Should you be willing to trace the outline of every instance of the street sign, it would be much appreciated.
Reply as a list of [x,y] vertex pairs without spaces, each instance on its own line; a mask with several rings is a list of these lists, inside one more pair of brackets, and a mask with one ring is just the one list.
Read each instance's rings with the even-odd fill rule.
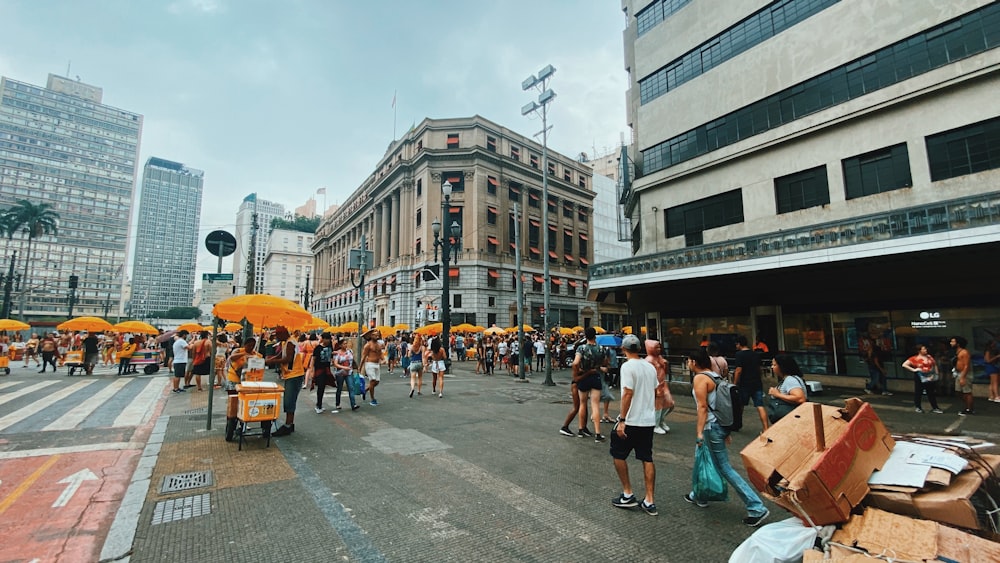
[[234,253],[236,249],[236,239],[231,233],[221,230],[216,230],[208,234],[205,241],[206,247],[211,254],[221,257],[228,256]]
[[363,261],[366,270],[372,270],[374,266],[374,252],[370,251],[364,251],[363,254],[361,249],[349,249],[349,261],[348,268],[351,270],[359,270]]
[[203,281],[207,281],[211,283],[217,281],[233,281],[235,276],[231,273],[203,273]]

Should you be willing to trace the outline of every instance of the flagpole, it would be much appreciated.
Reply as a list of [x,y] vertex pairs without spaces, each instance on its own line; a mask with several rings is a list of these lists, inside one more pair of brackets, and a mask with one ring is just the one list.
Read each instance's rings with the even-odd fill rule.
[[393,140],[396,140],[396,131],[397,133],[396,124],[396,114],[397,116],[396,107],[396,91],[394,91],[394,95],[392,100],[393,116]]

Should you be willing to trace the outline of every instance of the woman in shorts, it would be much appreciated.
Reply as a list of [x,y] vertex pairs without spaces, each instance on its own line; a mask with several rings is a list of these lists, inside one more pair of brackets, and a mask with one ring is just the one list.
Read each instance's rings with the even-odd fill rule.
[[409,363],[410,387],[409,397],[412,399],[415,391],[418,395],[422,395],[422,377],[424,370],[424,346],[422,336],[418,334],[413,334],[413,343],[409,345],[408,356]]
[[40,341],[38,334],[33,333],[25,345],[24,360],[24,367],[29,367],[29,360],[34,359],[37,368],[40,365],[37,354]]
[[429,358],[430,369],[432,373],[432,392],[437,392],[439,397],[443,397],[444,376],[446,368],[445,360],[447,355],[445,350],[441,343],[440,337],[435,337],[431,342]]

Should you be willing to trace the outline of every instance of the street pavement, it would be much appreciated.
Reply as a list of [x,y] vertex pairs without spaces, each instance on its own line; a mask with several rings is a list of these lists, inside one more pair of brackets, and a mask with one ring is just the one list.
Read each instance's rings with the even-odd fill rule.
[[[4,534],[1,561],[350,561],[726,561],[733,549],[754,531],[740,523],[746,512],[737,498],[702,509],[681,500],[689,489],[694,450],[694,407],[688,384],[672,384],[678,407],[669,415],[670,434],[654,437],[659,517],[610,505],[620,489],[605,442],[559,435],[558,429],[570,406],[568,370],[555,371],[553,387],[541,385],[541,374],[524,384],[500,373],[491,377],[473,374],[474,363],[455,362],[442,399],[431,393],[428,377],[421,395],[408,399],[409,382],[383,370],[377,406],[315,414],[315,393],[301,393],[294,435],[272,439],[269,449],[259,437],[249,438],[242,451],[224,440],[224,395],[216,390],[212,417],[207,412],[208,391],[171,394],[165,373],[121,379],[102,371],[91,377],[42,376],[16,366],[12,375],[0,380],[0,522],[24,520]],[[941,398],[944,415],[914,413],[909,394],[866,397],[892,432],[961,433],[995,441],[1000,405],[977,400],[978,416],[958,417],[959,404],[953,398]],[[739,450],[759,432],[759,421],[748,411],[743,432],[735,434],[729,455],[740,472]],[[813,399],[837,405],[858,391],[830,389]],[[636,495],[644,494],[640,462],[629,461]],[[89,468],[99,479],[86,480],[55,482]],[[95,381],[54,401],[46,397],[85,381]],[[770,503],[770,523],[789,517],[784,510]],[[174,492],[163,492],[165,481],[193,487]],[[83,417],[79,404],[102,403]],[[73,486],[66,507],[52,508]],[[336,400],[329,391],[323,405],[330,410]],[[24,391],[51,380],[45,388]]]

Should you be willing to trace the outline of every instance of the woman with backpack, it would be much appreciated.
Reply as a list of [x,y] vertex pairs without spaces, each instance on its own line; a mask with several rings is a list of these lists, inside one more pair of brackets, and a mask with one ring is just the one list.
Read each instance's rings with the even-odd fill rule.
[[779,354],[772,360],[771,367],[775,376],[782,379],[778,387],[771,387],[768,391],[768,402],[767,406],[770,424],[775,423],[807,400],[806,392],[801,370],[794,358],[786,354]]
[[[747,526],[756,527],[770,514],[755,490],[730,464],[726,447],[731,441],[731,437],[721,426],[716,415],[716,387],[722,378],[711,370],[711,361],[706,349],[699,349],[691,353],[688,359],[688,368],[695,373],[693,381],[693,393],[697,408],[696,435],[696,448],[708,447],[715,466],[721,475],[735,490],[747,508],[748,516],[742,520]],[[695,497],[692,491],[684,496],[685,501],[703,508],[708,506],[707,502]]]

